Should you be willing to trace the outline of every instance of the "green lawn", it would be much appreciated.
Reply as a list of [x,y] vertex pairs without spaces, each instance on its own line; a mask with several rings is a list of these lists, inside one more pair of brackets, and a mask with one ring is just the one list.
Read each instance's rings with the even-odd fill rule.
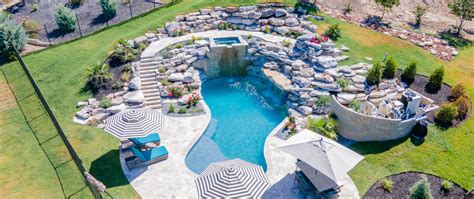
[[[85,67],[105,59],[114,42],[120,39],[130,39],[143,34],[147,30],[154,30],[165,22],[173,19],[175,15],[182,14],[205,7],[220,6],[235,4],[254,4],[255,0],[220,0],[216,1],[198,0],[183,0],[179,4],[144,15],[131,21],[114,26],[93,35],[26,56],[25,61],[29,66],[32,74],[65,131],[69,139],[91,173],[108,187],[108,191],[113,197],[128,198],[138,197],[122,173],[119,163],[118,146],[118,140],[99,129],[76,124],[72,120],[76,111],[75,105],[78,100],[90,97],[91,93],[82,93],[81,89],[85,82]],[[374,181],[384,176],[403,171],[412,170],[433,173],[452,180],[466,188],[472,187],[474,183],[473,171],[474,157],[470,152],[474,151],[474,137],[472,132],[474,121],[470,119],[460,127],[443,131],[431,127],[426,142],[419,146],[415,146],[408,139],[390,143],[360,143],[353,147],[357,151],[365,155],[366,159],[355,168],[350,174],[357,185],[362,195]],[[344,44],[352,49],[348,54],[352,57],[346,64],[362,61],[368,56],[380,60],[386,52],[394,56],[403,67],[412,60],[418,60],[420,72],[426,74],[434,70],[435,66],[446,65],[447,83],[463,82],[467,88],[471,96],[474,96],[474,66],[474,48],[465,49],[453,62],[445,63],[439,60],[417,47],[407,42],[349,24],[341,24],[343,31],[343,37],[336,44]],[[20,75],[16,64],[12,63],[4,66],[7,77],[12,78]],[[19,116],[14,110],[2,113],[3,117],[14,118]],[[17,84],[18,90],[22,90],[21,80]],[[15,167],[11,163],[8,168]],[[16,125],[24,126],[23,122]],[[32,116],[37,112],[31,111]],[[6,161],[2,159],[2,165]],[[326,25],[321,24],[321,28]],[[17,95],[23,93],[19,91]]]

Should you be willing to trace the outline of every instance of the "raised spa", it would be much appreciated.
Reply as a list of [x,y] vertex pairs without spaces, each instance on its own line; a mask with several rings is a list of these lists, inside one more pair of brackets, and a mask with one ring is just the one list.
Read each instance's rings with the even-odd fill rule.
[[187,155],[186,160],[186,165],[194,172],[198,174],[202,172],[210,163],[223,160],[237,158],[260,165],[266,170],[266,164],[264,156],[264,144],[267,137],[271,132],[284,118],[286,114],[285,108],[281,105],[284,101],[284,95],[265,81],[258,78],[242,77],[234,77],[232,78],[220,78],[209,80],[203,83],[202,88],[202,94],[211,111],[212,117],[211,122],[206,130]]
[[226,45],[239,44],[241,43],[239,38],[237,37],[226,37],[224,38],[214,38],[214,42],[218,45]]

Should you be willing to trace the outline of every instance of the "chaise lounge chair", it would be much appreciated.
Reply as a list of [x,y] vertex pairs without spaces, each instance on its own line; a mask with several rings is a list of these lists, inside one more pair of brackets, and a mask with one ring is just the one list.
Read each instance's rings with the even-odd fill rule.
[[125,159],[126,162],[129,169],[148,165],[161,161],[166,160],[168,157],[168,152],[166,148],[167,147],[161,146],[148,150],[144,151],[142,151],[138,148],[135,146],[131,146],[131,150],[134,156]]
[[143,146],[144,145],[147,143],[152,142],[156,144],[158,147],[160,144],[160,135],[157,133],[152,133],[145,137],[137,138],[130,138],[129,140],[133,142],[135,144],[139,146]]

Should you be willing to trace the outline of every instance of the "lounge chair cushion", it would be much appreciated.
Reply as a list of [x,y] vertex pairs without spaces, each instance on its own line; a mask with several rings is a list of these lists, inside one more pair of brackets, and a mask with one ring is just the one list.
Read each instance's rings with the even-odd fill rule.
[[135,144],[140,146],[144,145],[149,142],[155,142],[160,141],[160,137],[158,133],[152,133],[145,137],[136,138],[132,138],[128,139],[131,141]]
[[138,158],[143,161],[148,161],[158,157],[167,156],[168,154],[166,147],[162,146],[157,147],[150,150],[143,151],[139,151],[141,150],[134,146],[131,149],[133,154]]

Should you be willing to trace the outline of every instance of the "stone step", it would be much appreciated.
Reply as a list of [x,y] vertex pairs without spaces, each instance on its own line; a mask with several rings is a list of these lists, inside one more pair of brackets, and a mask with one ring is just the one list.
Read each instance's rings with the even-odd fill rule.
[[154,105],[146,106],[151,109],[157,110],[161,109],[161,104],[157,104],[155,105]]
[[148,77],[142,78],[143,77],[140,78],[142,83],[147,82],[151,82],[156,83],[157,80],[156,77]]
[[160,104],[161,106],[161,101],[159,100],[157,101],[145,101],[145,106],[157,105]]
[[156,84],[145,84],[147,85],[143,84],[142,86],[141,84],[141,90],[157,89],[158,89],[158,85]]
[[148,93],[157,93],[155,94],[159,95],[159,89],[157,88],[155,89],[142,90],[142,91],[144,95]]
[[144,62],[142,63],[148,62],[152,62],[156,61],[154,56],[151,56],[147,57],[142,57],[140,60],[140,62]]
[[128,105],[127,108],[130,109],[134,109],[141,108],[145,107],[145,104],[143,103],[136,105]]
[[141,85],[142,87],[147,86],[153,85],[153,86],[157,85],[157,82],[155,81],[149,81],[143,82],[142,80]]
[[145,74],[140,74],[140,78],[148,78],[152,77],[155,78],[156,76],[156,74],[154,73],[147,73]]
[[148,66],[140,67],[140,71],[147,70],[157,70],[158,67],[154,65],[150,66]]
[[141,74],[155,73],[156,75],[156,70],[158,69],[146,69],[144,70],[140,69],[140,74]]
[[151,66],[155,66],[159,65],[159,63],[154,61],[152,62],[140,62],[140,67]]
[[146,102],[151,101],[160,101],[161,103],[161,97],[156,95],[157,96],[150,95],[149,97],[145,97],[145,101],[148,101]]
[[158,93],[150,92],[152,93],[148,93],[144,94],[144,99],[150,99],[152,100],[161,99],[160,95]]

